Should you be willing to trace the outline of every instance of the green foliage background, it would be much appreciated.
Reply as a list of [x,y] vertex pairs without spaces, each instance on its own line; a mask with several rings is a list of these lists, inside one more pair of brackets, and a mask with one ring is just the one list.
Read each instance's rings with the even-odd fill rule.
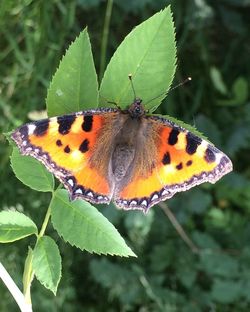
[[[246,0],[231,0],[215,1],[211,0],[167,1],[140,0],[132,1],[114,0],[108,43],[107,62],[116,48],[130,30],[144,20],[171,3],[176,29],[178,60],[175,84],[189,76],[193,78],[192,82],[171,92],[156,112],[171,115],[195,126],[232,158],[235,171],[214,185],[204,185],[177,196],[167,203],[181,224],[200,250],[200,254],[195,254],[187,247],[159,207],[154,207],[146,217],[140,212],[123,212],[111,207],[100,207],[100,211],[108,217],[131,246],[138,258],[125,259],[91,255],[62,242],[52,228],[47,231],[58,242],[63,260],[62,278],[56,297],[36,282],[32,286],[34,311],[191,311],[250,311],[250,168],[249,163],[250,141],[250,105],[249,100],[250,66],[249,58],[250,46],[250,2]],[[45,109],[46,90],[63,54],[70,43],[87,24],[98,73],[100,66],[100,51],[106,6],[106,1],[92,0],[12,1],[1,1],[0,8],[0,122],[1,132],[7,132],[28,120],[31,111]],[[10,147],[1,134],[0,157],[1,182],[0,197],[1,209],[14,208],[30,216],[40,225],[50,198],[26,187],[16,179],[9,165]],[[0,259],[21,288],[22,271],[28,244],[32,237],[9,245],[1,245]],[[0,282],[0,311],[18,311],[16,306],[5,287]]]

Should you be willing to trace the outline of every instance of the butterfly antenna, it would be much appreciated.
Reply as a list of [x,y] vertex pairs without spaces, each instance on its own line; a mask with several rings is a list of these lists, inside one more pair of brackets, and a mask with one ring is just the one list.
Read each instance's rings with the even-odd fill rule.
[[132,79],[132,74],[129,74],[128,77],[130,81],[134,96],[134,100],[136,100],[136,94],[134,86]]
[[[193,78],[189,77],[187,78],[183,81],[175,86],[171,88],[170,88],[168,92],[172,91],[177,88],[183,85],[192,80],[192,79]],[[159,95],[151,99],[147,102],[146,101],[145,105],[154,100],[162,96],[163,95],[165,95],[166,97],[167,93],[165,92],[164,92]]]
[[106,98],[104,96],[100,95],[100,97],[102,97],[107,103],[112,104],[119,109],[121,109],[119,105],[115,102],[114,101],[110,101]]
[[177,88],[187,83],[188,81],[189,83],[192,79],[193,78],[189,77],[187,78],[183,81],[171,88],[170,89],[169,91],[172,91]]

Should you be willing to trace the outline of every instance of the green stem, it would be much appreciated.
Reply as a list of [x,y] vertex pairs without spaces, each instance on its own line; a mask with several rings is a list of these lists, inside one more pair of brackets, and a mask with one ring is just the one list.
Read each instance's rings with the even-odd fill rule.
[[50,203],[46,213],[42,226],[40,232],[39,232],[37,241],[43,236],[44,236],[45,231],[48,224],[51,213],[51,201]]
[[32,261],[33,257],[32,250],[29,246],[28,254],[26,258],[25,263],[23,277],[23,290],[25,301],[26,303],[31,304],[31,297],[30,293],[31,283],[33,279],[34,275],[32,268]]
[[[32,262],[33,258],[32,249],[29,247],[28,255],[26,259],[25,264],[23,278],[23,291],[25,299],[27,303],[31,304],[31,299],[30,290],[32,281],[34,277],[34,273],[32,267]],[[43,237],[47,227],[50,218],[51,212],[51,201],[50,203],[46,213],[41,229],[38,235],[37,234],[37,239],[35,245],[36,246],[40,238]]]
[[195,244],[189,237],[178,221],[175,217],[171,210],[169,208],[166,203],[161,203],[157,205],[159,205],[168,218],[177,232],[183,240],[189,247],[192,251],[192,252],[196,254],[200,253],[200,251],[198,247]]
[[101,47],[100,66],[99,77],[100,81],[103,75],[106,62],[107,44],[108,39],[110,22],[112,11],[113,4],[113,0],[108,0],[107,5],[104,23],[103,33]]

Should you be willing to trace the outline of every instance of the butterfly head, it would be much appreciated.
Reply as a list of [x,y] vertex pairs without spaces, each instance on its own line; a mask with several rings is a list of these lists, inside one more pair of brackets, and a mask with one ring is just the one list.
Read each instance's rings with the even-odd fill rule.
[[128,109],[128,113],[130,114],[131,118],[139,118],[143,116],[146,112],[142,103],[142,100],[138,98],[136,98],[133,103],[132,103]]
[[130,81],[132,90],[134,95],[134,100],[132,104],[130,106],[127,111],[131,117],[133,119],[137,119],[145,115],[146,111],[145,112],[144,106],[141,99],[136,97],[136,94],[134,86],[132,79],[132,74],[129,74],[128,77]]

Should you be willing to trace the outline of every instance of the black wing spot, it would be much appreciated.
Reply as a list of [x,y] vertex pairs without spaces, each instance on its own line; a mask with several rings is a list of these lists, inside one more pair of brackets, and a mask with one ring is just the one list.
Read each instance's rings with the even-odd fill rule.
[[82,126],[83,131],[88,132],[90,132],[92,130],[93,122],[93,116],[91,115],[86,115],[88,116],[84,116],[84,120]]
[[191,166],[193,162],[191,161],[193,160],[189,160],[186,162],[186,166]]
[[38,121],[33,124],[37,127],[34,130],[33,134],[37,136],[41,136],[45,135],[48,129],[49,125],[49,120],[47,119],[43,119],[45,120]]
[[76,116],[74,115],[67,115],[63,116],[57,117],[57,123],[59,124],[59,128],[58,129],[59,133],[65,135],[69,133],[72,125],[74,123]]
[[195,136],[189,132],[186,136],[187,145],[186,146],[186,152],[190,155],[194,154],[196,151],[199,145],[201,144],[202,140],[202,139],[196,136]]
[[70,151],[71,151],[69,146],[67,145],[64,149],[65,154],[66,153],[70,153]]
[[173,128],[170,133],[168,139],[168,144],[170,145],[174,145],[176,144],[178,140],[178,136],[180,132],[177,128]]
[[179,170],[181,170],[183,167],[183,165],[181,161],[177,166],[176,164],[176,169]]
[[61,145],[62,147],[62,142],[59,138],[56,142],[56,145],[60,147]]
[[205,152],[205,156],[204,157],[207,162],[210,163],[214,162],[216,160],[216,156],[215,154],[210,147],[208,147]]
[[79,148],[79,150],[83,153],[87,152],[89,149],[89,140],[87,139],[85,139],[81,144]]
[[169,152],[166,152],[163,157],[162,161],[163,165],[166,165],[171,163],[171,160]]

